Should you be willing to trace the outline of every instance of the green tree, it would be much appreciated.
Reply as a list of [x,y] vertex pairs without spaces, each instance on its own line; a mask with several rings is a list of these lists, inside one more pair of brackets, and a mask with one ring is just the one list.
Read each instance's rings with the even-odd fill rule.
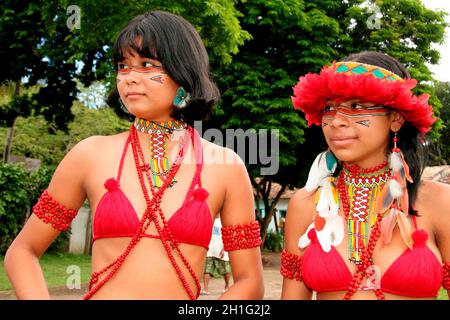
[[[444,13],[426,9],[419,0],[392,0],[376,1],[381,17],[379,29],[367,23],[372,15],[364,5],[364,1],[353,0],[345,1],[332,0],[300,1],[286,0],[274,1],[258,0],[242,1],[236,6],[242,14],[241,23],[243,28],[251,34],[252,40],[245,43],[234,57],[232,63],[221,68],[216,74],[223,98],[221,105],[216,109],[214,121],[223,128],[268,128],[279,129],[280,148],[279,152],[280,170],[274,175],[260,176],[261,165],[249,165],[249,171],[257,197],[264,203],[264,217],[257,208],[256,216],[261,223],[262,240],[264,241],[268,225],[273,217],[275,207],[282,193],[290,186],[298,186],[305,181],[310,164],[323,145],[319,128],[306,129],[306,124],[301,113],[294,110],[291,103],[292,87],[301,76],[309,72],[318,72],[321,67],[349,54],[364,50],[381,50],[405,62],[419,80],[432,80],[431,74],[424,63],[437,63],[440,54],[431,47],[432,43],[442,42],[445,28]],[[281,189],[272,200],[269,196],[274,182],[281,184]],[[431,101],[439,109],[439,102],[434,96]],[[422,85],[417,91],[429,89],[426,85]]]
[[[94,81],[107,79],[111,87],[114,77],[110,49],[116,35],[131,18],[148,10],[161,9],[180,14],[192,21],[199,30],[215,61],[230,62],[231,54],[236,52],[239,45],[249,38],[249,34],[241,29],[237,18],[240,14],[234,7],[234,0],[192,0],[188,2],[169,0],[129,2],[117,1],[102,1],[100,6],[97,2],[86,0],[79,0],[75,7],[69,0],[48,1],[27,1],[5,0],[0,3],[0,66],[3,70],[0,77],[0,85],[12,82],[15,88],[9,102],[0,106],[0,124],[8,128],[8,138],[5,144],[5,163],[11,148],[14,126],[16,118],[41,114],[50,123],[52,132],[58,129],[67,130],[67,125],[73,118],[71,111],[72,104],[78,93],[77,80],[87,87]],[[40,83],[39,90],[30,96],[22,92],[22,86],[33,86]]]
[[[12,149],[14,155],[40,159],[44,166],[56,166],[73,146],[85,138],[96,135],[110,135],[118,133],[128,129],[130,125],[128,121],[120,119],[110,108],[105,107],[98,109],[89,109],[76,100],[71,110],[74,115],[74,120],[69,123],[67,132],[58,129],[51,134],[49,132],[49,125],[42,115],[32,116],[25,118],[19,117],[16,122],[15,138],[15,142]],[[6,134],[6,128],[0,128],[0,147]]]
[[437,150],[437,160],[438,164],[442,164],[446,165],[449,164],[450,158],[450,82],[437,82],[435,87],[436,95],[442,103],[442,107],[440,117],[445,126],[441,133],[439,140],[436,144]]

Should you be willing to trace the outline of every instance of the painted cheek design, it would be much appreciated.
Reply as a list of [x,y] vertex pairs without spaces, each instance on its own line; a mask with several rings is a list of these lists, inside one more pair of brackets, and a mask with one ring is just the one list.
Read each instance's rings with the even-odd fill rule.
[[159,83],[162,84],[164,83],[164,77],[163,79],[162,75],[156,75],[149,78],[151,80]]
[[363,120],[359,121],[356,121],[356,123],[357,123],[364,126],[369,127],[370,127],[370,120]]

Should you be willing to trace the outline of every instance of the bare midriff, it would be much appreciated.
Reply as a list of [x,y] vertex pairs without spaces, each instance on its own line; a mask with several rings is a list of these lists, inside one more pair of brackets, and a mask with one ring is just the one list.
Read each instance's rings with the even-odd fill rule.
[[[97,292],[90,299],[168,299],[172,300],[179,299],[190,299],[181,281],[169,259],[160,239],[142,238],[113,277]],[[118,257],[125,249],[131,238],[103,238],[95,241],[92,250],[92,271],[98,271],[108,265]],[[202,247],[188,244],[180,244],[180,248],[192,267],[197,276],[202,277],[206,253],[206,249]],[[185,276],[192,290],[196,293],[196,284],[179,257],[174,253],[177,263]],[[98,281],[104,278],[103,274]]]

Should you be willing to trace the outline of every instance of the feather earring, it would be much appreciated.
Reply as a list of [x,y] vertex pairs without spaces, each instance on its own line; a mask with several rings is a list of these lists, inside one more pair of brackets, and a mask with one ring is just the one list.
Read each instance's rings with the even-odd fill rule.
[[331,151],[324,151],[317,156],[312,166],[311,167],[305,187],[308,192],[316,190],[320,185],[321,187],[328,177],[332,176],[337,167],[337,160],[334,155]]
[[397,146],[398,139],[396,131],[393,138],[394,146],[388,160],[392,175],[390,179],[383,189],[376,204],[376,211],[384,215],[381,225],[381,237],[385,246],[390,243],[396,223],[399,227],[402,238],[406,245],[411,249],[413,244],[412,237],[412,228],[407,218],[409,209],[409,199],[407,187],[407,181],[412,182],[408,166],[401,151]]

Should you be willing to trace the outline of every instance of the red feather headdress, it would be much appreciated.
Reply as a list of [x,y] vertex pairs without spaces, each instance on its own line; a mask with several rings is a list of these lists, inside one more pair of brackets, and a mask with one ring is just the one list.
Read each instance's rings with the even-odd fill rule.
[[294,93],[292,100],[294,107],[304,112],[309,126],[313,124],[321,125],[322,111],[328,101],[340,102],[353,99],[358,99],[362,102],[369,102],[382,105],[397,111],[411,124],[424,134],[430,130],[432,125],[437,120],[433,116],[432,106],[428,104],[429,94],[423,94],[416,97],[411,91],[417,84],[416,79],[403,79],[397,75],[385,69],[376,66],[355,62],[336,62],[330,66],[324,67],[319,74],[310,73],[300,77],[299,81],[293,89]]

